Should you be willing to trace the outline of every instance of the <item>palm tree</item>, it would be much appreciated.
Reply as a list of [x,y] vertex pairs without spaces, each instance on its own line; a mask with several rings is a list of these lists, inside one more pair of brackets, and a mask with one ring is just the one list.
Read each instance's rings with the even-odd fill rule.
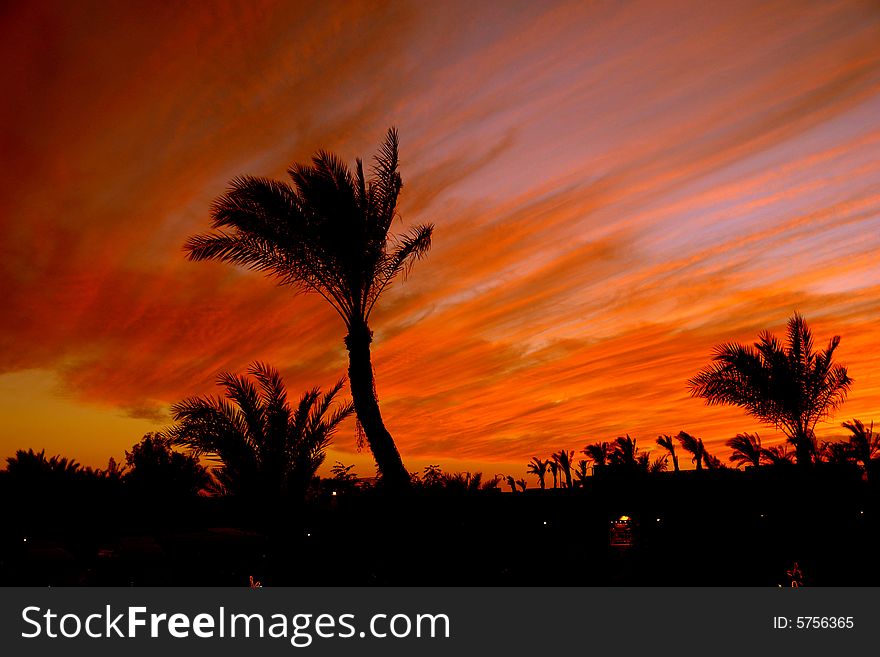
[[558,460],[552,459],[548,461],[548,466],[550,470],[553,480],[553,487],[554,489],[558,488],[559,465]]
[[588,460],[593,463],[594,474],[597,468],[602,469],[610,463],[611,448],[608,443],[603,441],[585,446],[582,452],[586,455]]
[[335,399],[345,384],[342,378],[323,395],[318,387],[304,393],[295,407],[288,402],[287,391],[277,370],[256,361],[246,370],[250,377],[225,373],[219,375],[217,384],[224,388],[225,399],[218,397],[191,397],[172,406],[172,415],[177,424],[168,432],[174,443],[189,448],[196,455],[205,455],[223,464],[214,471],[218,479],[228,493],[271,501],[287,495],[302,495],[325,458],[325,450],[341,422],[354,412],[350,402],[334,406]]
[[559,473],[565,476],[565,487],[570,489],[572,486],[572,478],[571,474],[572,460],[574,456],[574,451],[568,451],[563,449],[558,452],[551,455],[551,457],[557,465]]
[[443,483],[443,474],[440,466],[436,464],[430,464],[423,469],[422,481],[425,486],[432,487],[439,485]]
[[614,441],[613,448],[610,455],[610,463],[615,466],[624,468],[635,469],[639,464],[639,451],[636,439],[631,438],[628,434],[624,437],[619,437]]
[[858,468],[856,463],[851,445],[847,442],[835,442],[823,441],[820,446],[818,454],[821,461],[839,467],[845,467]]
[[793,464],[793,456],[788,450],[787,445],[777,445],[763,450],[762,455],[766,463],[773,466],[787,466]]
[[538,477],[540,489],[544,490],[546,482],[545,482],[548,466],[548,461],[539,458],[535,456],[529,462],[527,466],[527,472]]
[[740,433],[728,441],[726,445],[733,450],[729,460],[735,464],[746,466],[759,467],[761,463],[763,452],[761,444],[761,440],[758,434]]
[[798,464],[805,465],[811,463],[816,452],[814,429],[819,420],[828,416],[843,403],[853,382],[844,366],[833,363],[833,355],[840,342],[840,336],[833,336],[825,350],[814,352],[812,333],[803,317],[795,313],[788,323],[787,337],[784,345],[771,333],[764,330],[752,347],[732,342],[715,348],[713,363],[688,382],[692,396],[704,398],[707,403],[738,406],[761,421],[781,429],[795,448]]
[[512,493],[517,493],[516,480],[513,475],[505,475],[504,478],[506,482],[510,488]]
[[644,461],[644,469],[649,473],[653,474],[668,471],[668,459],[667,455],[663,455],[649,462],[649,453],[644,453],[642,458],[640,458],[640,462]]
[[515,482],[522,492],[524,492],[527,488],[527,483],[525,479],[522,478],[517,480]]
[[575,470],[575,483],[582,488],[586,487],[586,483],[589,475],[588,470],[588,464],[587,460],[582,459],[577,462]]
[[674,472],[680,472],[679,466],[678,457],[675,451],[675,445],[672,437],[668,435],[662,435],[657,437],[656,444],[659,446],[667,450],[672,460],[673,464]]
[[212,233],[190,237],[184,247],[190,260],[218,260],[260,271],[303,292],[319,293],[342,317],[347,333],[344,341],[349,354],[349,380],[357,418],[384,479],[390,485],[404,485],[410,480],[392,436],[385,427],[378,404],[370,350],[373,334],[369,326],[370,314],[382,293],[398,275],[406,275],[414,262],[430,249],[433,225],[419,224],[405,234],[389,239],[389,230],[397,212],[397,203],[402,184],[398,168],[398,133],[392,128],[375,158],[370,177],[365,175],[362,161],[358,158],[354,172],[334,154],[319,150],[310,165],[294,164],[288,171],[293,183],[248,176],[234,178],[227,192],[212,204]]
[[849,445],[853,458],[863,466],[865,470],[866,476],[870,477],[869,471],[871,468],[872,461],[880,455],[880,434],[873,433],[873,421],[867,428],[859,419],[852,419],[854,420],[845,422],[841,425],[850,432]]
[[692,463],[694,463],[697,471],[702,470],[702,465],[706,452],[702,440],[691,435],[681,430],[677,437],[683,449],[692,455]]

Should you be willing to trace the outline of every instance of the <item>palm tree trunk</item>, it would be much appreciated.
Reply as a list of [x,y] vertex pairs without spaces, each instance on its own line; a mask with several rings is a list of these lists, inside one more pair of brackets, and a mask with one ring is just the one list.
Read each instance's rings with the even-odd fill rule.
[[679,466],[678,457],[674,451],[671,453],[672,455],[673,464],[674,468],[674,472],[679,472],[680,470]]
[[349,354],[349,381],[356,414],[361,425],[380,472],[387,483],[394,487],[405,486],[409,481],[409,477],[396,446],[382,419],[376,395],[374,375],[371,360],[370,346],[372,339],[372,333],[366,324],[353,326],[344,340]]

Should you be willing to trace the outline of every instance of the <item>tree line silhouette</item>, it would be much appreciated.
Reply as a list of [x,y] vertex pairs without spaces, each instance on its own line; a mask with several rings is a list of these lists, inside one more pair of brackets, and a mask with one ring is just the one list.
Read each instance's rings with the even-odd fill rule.
[[[217,260],[259,271],[296,291],[320,294],[343,320],[349,372],[324,391],[317,386],[292,399],[277,369],[257,360],[242,374],[223,372],[216,378],[222,394],[189,397],[171,405],[172,427],[148,434],[128,451],[121,466],[111,459],[106,468],[83,467],[69,458],[20,449],[0,472],[0,489],[7,499],[22,499],[19,517],[10,526],[29,527],[58,502],[70,531],[82,529],[82,509],[108,507],[116,525],[161,527],[176,509],[190,525],[198,515],[265,529],[276,543],[261,559],[275,559],[276,572],[286,572],[289,550],[317,558],[304,541],[313,537],[312,524],[332,538],[321,544],[329,560],[344,541],[379,535],[364,572],[371,582],[389,569],[390,546],[414,540],[408,529],[436,545],[435,560],[456,549],[425,523],[455,511],[469,530],[507,532],[522,516],[543,529],[560,524],[560,516],[582,514],[598,527],[625,505],[657,514],[656,491],[672,517],[682,509],[701,505],[708,513],[711,494],[731,495],[732,486],[749,486],[750,510],[785,486],[806,492],[830,482],[840,495],[821,502],[849,507],[867,490],[873,491],[880,457],[880,435],[858,418],[843,423],[849,438],[841,441],[818,440],[814,428],[842,406],[853,384],[846,367],[834,361],[839,335],[818,351],[806,320],[795,312],[783,340],[764,330],[754,344],[725,343],[716,347],[710,364],[686,383],[691,395],[711,405],[733,406],[786,436],[786,444],[764,447],[758,433],[739,433],[728,441],[730,467],[708,451],[702,439],[684,431],[657,436],[658,456],[628,435],[531,458],[525,470],[537,479],[537,490],[517,475],[443,471],[437,463],[409,473],[381,414],[371,359],[373,334],[368,320],[382,293],[430,250],[434,226],[422,223],[397,236],[390,234],[401,190],[397,131],[391,128],[368,170],[359,158],[353,171],[336,155],[320,150],[309,164],[294,164],[288,171],[291,183],[252,176],[238,176],[212,206],[212,232],[191,237],[183,247],[190,260]],[[351,416],[376,462],[376,477],[359,477],[352,466],[336,461],[325,478],[318,474],[340,425]],[[549,544],[572,551],[571,538],[588,542],[597,561],[618,558],[603,552],[601,531],[576,526]],[[667,523],[681,532],[670,542],[653,527],[639,530],[666,558],[693,537],[691,525]],[[498,577],[525,576],[529,559],[547,549],[534,535],[526,547],[512,551],[520,563],[498,569]],[[741,522],[756,536],[755,519],[728,508],[731,522]],[[529,503],[524,517],[519,507],[495,507],[502,498]],[[689,458],[696,476],[681,469],[679,457]],[[95,519],[90,527],[97,537],[108,531]],[[726,540],[722,524],[715,524],[713,537]],[[460,554],[457,573],[470,572]],[[579,500],[596,500],[588,511]],[[347,384],[352,400],[341,398]],[[788,550],[785,538],[773,539]],[[506,487],[513,495],[497,495]]]

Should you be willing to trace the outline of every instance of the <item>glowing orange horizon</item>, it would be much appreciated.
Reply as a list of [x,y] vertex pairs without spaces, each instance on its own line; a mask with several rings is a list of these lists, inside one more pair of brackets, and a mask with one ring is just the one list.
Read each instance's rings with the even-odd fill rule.
[[[288,3],[175,7],[25,5],[8,7],[2,23],[4,186],[0,188],[4,309],[0,323],[0,459],[28,446],[98,465],[169,422],[167,405],[190,394],[214,394],[219,370],[240,371],[257,358],[281,369],[292,393],[333,382],[347,369],[340,321],[320,298],[298,296],[258,276],[222,264],[185,262],[180,248],[188,235],[208,229],[208,205],[238,173],[282,177],[287,166],[324,147],[347,158],[371,155],[389,125],[400,128],[403,163],[402,226],[425,220],[436,224],[433,250],[405,282],[388,291],[374,314],[374,362],[382,412],[411,471],[428,465],[522,475],[528,458],[630,433],[647,449],[659,435],[687,430],[724,458],[723,442],[741,431],[758,431],[769,445],[783,438],[735,409],[708,407],[687,395],[686,384],[723,340],[753,341],[761,329],[781,330],[795,309],[807,317],[820,343],[841,334],[838,355],[856,381],[848,403],[818,430],[821,438],[840,437],[844,418],[880,419],[880,8],[869,2],[744,2],[731,6],[669,1],[600,6],[486,3],[334,3],[333,9]],[[373,474],[368,454],[357,454],[352,426],[337,438],[327,461],[356,462],[361,475]]]

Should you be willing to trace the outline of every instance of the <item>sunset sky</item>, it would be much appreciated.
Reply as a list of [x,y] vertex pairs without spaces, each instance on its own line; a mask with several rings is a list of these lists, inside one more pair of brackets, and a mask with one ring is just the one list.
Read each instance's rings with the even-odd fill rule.
[[[880,5],[876,2],[665,2],[203,3],[12,2],[0,8],[0,151],[0,291],[0,459],[29,446],[98,466],[169,422],[168,405],[189,395],[214,393],[218,370],[241,371],[256,358],[279,366],[292,393],[330,384],[345,372],[344,327],[329,305],[228,265],[185,261],[181,247],[189,235],[209,229],[209,204],[238,173],[282,177],[287,167],[324,147],[350,160],[371,156],[391,124],[400,128],[403,184],[400,231],[417,222],[435,223],[434,247],[407,280],[386,293],[373,317],[375,370],[382,412],[410,471],[428,465],[522,476],[529,457],[630,433],[648,448],[660,433],[692,432],[726,461],[725,441],[740,431],[758,431],[769,445],[782,437],[735,409],[711,407],[689,397],[685,382],[708,362],[713,345],[730,340],[753,341],[761,329],[781,330],[795,309],[807,317],[821,345],[841,334],[838,356],[856,380],[849,401],[818,436],[838,437],[840,420],[880,420]],[[354,425],[345,426],[328,455],[373,474],[370,454],[355,452]]]

